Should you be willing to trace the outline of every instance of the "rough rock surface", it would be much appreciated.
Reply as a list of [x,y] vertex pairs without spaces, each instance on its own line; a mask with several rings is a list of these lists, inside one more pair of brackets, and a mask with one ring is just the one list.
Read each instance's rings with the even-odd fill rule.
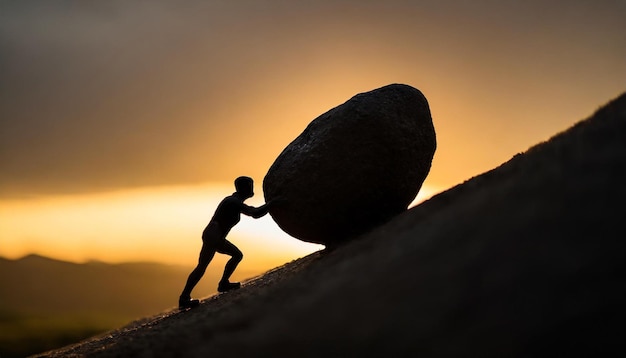
[[408,85],[392,84],[369,92],[358,94],[343,104],[328,111],[312,121],[298,137],[286,147],[273,164],[264,179],[263,186],[266,202],[280,197],[286,201],[283,205],[273,207],[270,213],[276,222],[285,232],[304,241],[325,244],[335,244],[363,233],[404,211],[416,196],[430,169],[436,146],[435,133],[427,100],[420,91]]

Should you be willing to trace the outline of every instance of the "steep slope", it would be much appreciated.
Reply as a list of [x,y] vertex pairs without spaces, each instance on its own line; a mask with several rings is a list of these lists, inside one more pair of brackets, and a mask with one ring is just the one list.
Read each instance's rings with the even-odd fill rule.
[[623,207],[626,196],[626,94],[622,95],[582,122],[495,169],[459,185],[410,210],[366,236],[329,252],[317,253],[262,276],[235,292],[209,298],[197,309],[182,313],[170,312],[134,324],[123,329],[47,356],[76,355],[105,356],[289,356],[308,357],[331,356],[496,356],[624,356],[624,240]]

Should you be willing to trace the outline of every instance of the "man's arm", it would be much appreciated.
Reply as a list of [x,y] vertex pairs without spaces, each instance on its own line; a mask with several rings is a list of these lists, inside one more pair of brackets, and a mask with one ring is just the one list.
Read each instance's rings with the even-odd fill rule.
[[242,205],[241,212],[246,215],[255,218],[259,218],[267,214],[271,205],[271,202],[256,208],[242,203]]

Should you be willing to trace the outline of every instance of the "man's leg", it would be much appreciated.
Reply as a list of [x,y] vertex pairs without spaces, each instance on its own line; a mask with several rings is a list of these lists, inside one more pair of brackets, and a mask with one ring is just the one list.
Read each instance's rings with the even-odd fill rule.
[[[205,273],[206,269],[214,256],[216,251],[214,247],[203,242],[202,248],[199,257],[198,263],[194,270],[190,274],[184,289],[180,297],[179,302],[179,306],[183,307],[191,302],[191,292],[196,285]],[[197,302],[196,302],[191,305],[197,305]]]
[[230,283],[229,280],[230,277],[243,257],[242,252],[233,244],[227,240],[224,240],[224,242],[221,246],[217,248],[217,252],[224,254],[232,256],[226,264],[222,278],[218,286],[218,291],[222,292],[240,287],[240,283]]

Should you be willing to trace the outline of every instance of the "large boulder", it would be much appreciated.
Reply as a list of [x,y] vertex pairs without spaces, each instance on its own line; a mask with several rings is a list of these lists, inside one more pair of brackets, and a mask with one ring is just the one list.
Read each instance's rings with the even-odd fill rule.
[[358,94],[343,104],[334,108],[314,119],[300,135],[284,149],[270,168],[263,181],[263,191],[267,202],[281,197],[283,204],[271,207],[270,214],[278,225],[287,233],[304,241],[329,245],[333,245],[362,234],[406,210],[417,194],[430,169],[436,146],[436,137],[427,100],[419,90],[408,85],[392,84],[369,92]]

